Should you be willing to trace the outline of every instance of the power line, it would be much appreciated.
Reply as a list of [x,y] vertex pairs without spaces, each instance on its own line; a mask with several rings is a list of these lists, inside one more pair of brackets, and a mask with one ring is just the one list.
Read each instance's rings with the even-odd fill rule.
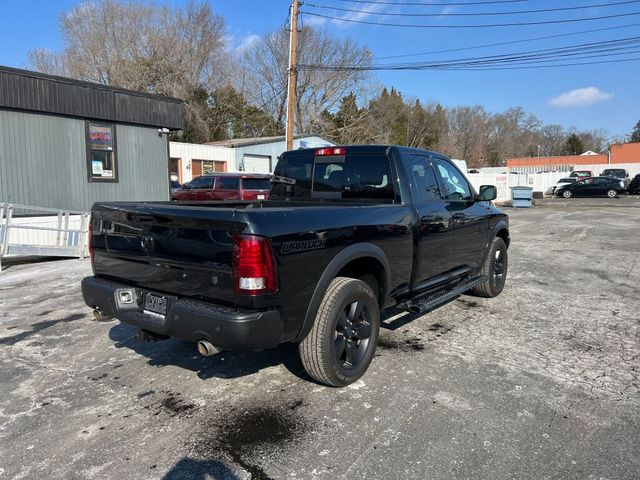
[[437,69],[462,69],[473,69],[481,67],[489,67],[507,65],[520,65],[545,62],[546,63],[578,59],[588,59],[612,56],[631,53],[640,53],[640,46],[636,45],[630,45],[582,52],[558,52],[526,56],[516,56],[501,58],[490,58],[464,59],[453,61],[434,62],[416,65],[398,65],[376,66],[368,69],[356,66],[305,66],[305,69],[327,70],[331,71],[376,70],[391,70],[396,71],[411,70],[415,71]]
[[[560,61],[586,59],[602,58],[636,53],[640,53],[640,47],[636,46],[630,46],[617,49],[609,49],[603,50],[598,53],[579,54],[551,56],[540,56],[535,58],[501,62],[483,62],[437,65],[429,66],[425,68],[420,67],[419,70],[438,69],[460,69],[471,70],[482,69],[486,67],[500,66],[504,65],[519,66],[546,64],[554,64]],[[415,70],[412,68],[406,68],[400,70]]]
[[[521,14],[544,13],[567,11],[572,11],[603,7],[609,7],[640,3],[640,0],[627,0],[615,2],[596,4],[584,6],[576,6],[514,11],[498,12],[466,12],[460,13],[456,12],[446,13],[417,13],[395,12],[380,12],[323,5],[305,2],[305,7],[310,7],[320,9],[325,9],[355,13],[363,13],[368,15],[406,17],[464,17],[487,16],[516,15]],[[434,6],[425,3],[424,6]]]
[[[567,46],[517,52],[506,54],[475,57],[470,57],[458,59],[444,60],[439,61],[439,63],[447,63],[464,62],[480,60],[501,60],[528,57],[532,57],[551,54],[579,53],[586,50],[597,51],[604,48],[611,47],[622,47],[626,45],[632,45],[640,42],[640,36],[613,40],[580,44]],[[406,67],[421,66],[429,63],[421,62],[414,62],[410,63],[384,64],[373,65],[373,68]]]
[[528,2],[531,0],[495,0],[464,2],[427,3],[421,2],[401,2],[387,1],[349,0],[335,0],[338,1],[362,4],[375,4],[401,6],[438,6],[442,7],[453,6],[468,6],[481,5],[502,4],[521,3]]
[[361,66],[339,65],[301,65],[299,68],[336,71],[341,70],[418,70],[462,67],[469,69],[476,67],[510,64],[519,64],[544,61],[557,61],[565,59],[575,59],[592,58],[630,53],[637,53],[636,50],[627,51],[639,48],[640,36],[606,41],[581,44],[555,48],[532,50],[507,54],[464,58],[427,62],[422,62]]
[[541,40],[592,33],[639,26],[640,26],[640,22],[631,24],[593,29],[579,31],[575,32],[542,36],[510,41],[485,44],[450,49],[430,51],[417,53],[374,57],[374,59],[378,60],[409,57],[461,51],[485,48],[489,47],[510,45],[512,44],[523,43]]
[[[462,71],[471,71],[469,70],[479,71],[519,70],[543,68],[565,67],[581,65],[591,65],[611,63],[623,63],[639,61],[640,57],[630,57],[632,58],[627,58],[611,60],[599,60],[587,62],[555,63],[544,62],[543,64],[529,65],[525,64],[516,66],[480,66],[476,67],[460,66],[451,66],[443,65],[420,69],[421,70],[439,70]],[[634,52],[626,52],[630,54]]]
[[[632,57],[632,58],[609,60],[601,60],[590,62],[581,62],[558,64],[528,65],[512,67],[490,67],[482,68],[484,67],[475,68],[472,70],[483,71],[519,70],[550,68],[565,67],[585,65],[591,65],[615,63],[628,63],[638,61],[640,61],[640,57]],[[471,70],[468,68],[460,67],[458,68],[438,68],[441,70]]]
[[639,16],[640,12],[631,12],[611,15],[574,19],[550,20],[542,21],[489,24],[452,25],[430,24],[431,25],[419,24],[405,24],[378,22],[374,22],[363,20],[343,18],[306,11],[303,14],[342,22],[391,27],[416,28],[492,28],[502,27],[525,26],[573,23],[580,22],[601,20],[631,16]]

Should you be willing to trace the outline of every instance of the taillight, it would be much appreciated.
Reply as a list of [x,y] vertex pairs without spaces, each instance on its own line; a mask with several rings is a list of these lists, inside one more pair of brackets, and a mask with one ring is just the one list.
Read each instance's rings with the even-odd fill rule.
[[88,233],[88,252],[90,257],[92,268],[94,268],[95,263],[94,252],[93,231],[91,220],[89,220]]
[[344,156],[346,153],[346,149],[343,147],[328,147],[326,148],[321,148],[316,150],[315,152],[315,156]]
[[233,264],[234,292],[238,294],[258,295],[262,294],[273,293],[277,292],[277,278],[272,248],[269,239],[251,235],[237,235],[234,239],[234,253]]

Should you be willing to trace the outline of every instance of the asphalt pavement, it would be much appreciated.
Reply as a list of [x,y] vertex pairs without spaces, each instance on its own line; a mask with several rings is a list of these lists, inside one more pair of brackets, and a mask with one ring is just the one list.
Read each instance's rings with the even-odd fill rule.
[[504,293],[495,300],[464,296],[423,317],[391,311],[386,315],[376,358],[362,380],[342,390],[316,385],[304,374],[294,345],[257,353],[222,353],[202,359],[192,344],[174,339],[149,344],[135,340],[135,329],[117,322],[95,323],[79,292],[80,278],[91,273],[88,260],[39,261],[9,265],[0,275],[0,480],[25,478],[72,479],[191,479],[364,478],[369,479],[512,478],[640,479],[640,326],[638,312],[640,286],[640,199],[626,196],[618,199],[549,199],[530,209],[507,209],[512,222],[509,275]]

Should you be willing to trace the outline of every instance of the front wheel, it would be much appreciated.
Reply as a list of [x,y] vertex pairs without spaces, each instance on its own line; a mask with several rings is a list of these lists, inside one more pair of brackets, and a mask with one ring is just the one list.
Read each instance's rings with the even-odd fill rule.
[[615,198],[617,195],[617,191],[613,189],[611,189],[607,191],[607,196],[610,198]]
[[376,296],[368,284],[360,280],[338,276],[331,282],[320,306],[312,329],[299,346],[299,353],[306,372],[317,381],[333,387],[343,387],[356,381],[364,374],[373,358],[377,344],[380,325],[380,313]]
[[492,298],[498,296],[502,291],[504,287],[506,279],[508,267],[508,257],[507,246],[502,238],[495,237],[491,243],[480,274],[488,277],[487,281],[473,288],[473,293],[482,297]]
[[571,198],[573,196],[573,192],[569,190],[566,190],[562,192],[562,196],[565,198]]

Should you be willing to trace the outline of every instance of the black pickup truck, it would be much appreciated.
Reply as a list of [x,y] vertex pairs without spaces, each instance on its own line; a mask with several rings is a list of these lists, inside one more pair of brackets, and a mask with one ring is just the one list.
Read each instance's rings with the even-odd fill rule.
[[284,152],[276,167],[268,201],[190,203],[96,203],[92,211],[90,247],[94,275],[82,281],[83,297],[98,318],[113,317],[138,327],[141,333],[155,339],[173,336],[197,342],[200,353],[210,355],[218,350],[262,350],[287,342],[297,342],[303,365],[315,380],[333,386],[349,385],[363,375],[372,360],[377,345],[381,310],[394,305],[413,312],[427,312],[469,291],[490,298],[501,293],[507,274],[507,251],[510,241],[507,216],[490,202],[496,198],[495,186],[482,186],[478,194],[454,164],[438,153],[396,146],[345,146]]

